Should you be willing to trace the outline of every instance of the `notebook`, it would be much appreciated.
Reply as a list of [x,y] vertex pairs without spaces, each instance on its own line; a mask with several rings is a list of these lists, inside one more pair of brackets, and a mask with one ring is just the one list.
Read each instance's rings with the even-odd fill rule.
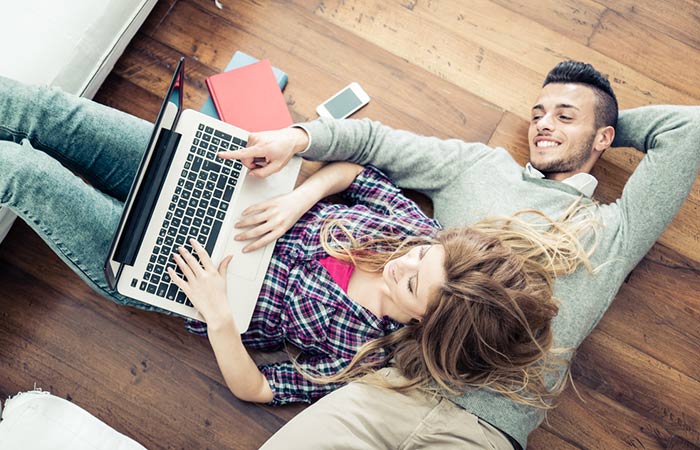
[[[241,51],[236,51],[232,58],[224,70],[226,72],[242,67],[258,62],[259,60]],[[201,108],[200,112],[215,118],[220,119],[211,96],[209,96]],[[272,69],[281,91],[285,89],[288,79],[288,75],[283,71],[278,68],[273,66]]]
[[225,122],[250,132],[256,132],[287,127],[294,124],[288,108],[268,60],[263,60],[237,69],[212,76],[206,79],[206,83],[220,119]]

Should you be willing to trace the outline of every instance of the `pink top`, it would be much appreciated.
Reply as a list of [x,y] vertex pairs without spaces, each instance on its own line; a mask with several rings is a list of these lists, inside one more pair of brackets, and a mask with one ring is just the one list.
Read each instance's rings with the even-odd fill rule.
[[319,259],[319,262],[328,272],[336,283],[342,288],[345,293],[347,293],[350,278],[354,270],[354,266],[352,264],[341,261],[331,256]]

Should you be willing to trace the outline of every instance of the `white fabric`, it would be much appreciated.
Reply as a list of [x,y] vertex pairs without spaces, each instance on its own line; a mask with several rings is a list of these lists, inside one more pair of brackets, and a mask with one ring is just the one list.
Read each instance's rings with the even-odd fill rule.
[[0,42],[7,43],[0,48],[0,75],[31,84],[48,84],[58,86],[69,92],[81,95],[85,94],[93,79],[109,59],[113,59],[106,69],[110,71],[117,58],[109,58],[115,48],[120,47],[119,55],[136,30],[141,24],[154,5],[156,0],[71,0],[67,2],[58,2],[54,0],[0,0],[0,10],[5,20],[0,28]]
[[73,403],[43,391],[31,391],[19,394],[6,402],[0,421],[0,449],[43,450],[145,450],[145,448],[132,439],[118,432]]
[[[598,183],[597,179],[589,173],[581,172],[561,181],[573,187],[587,197],[592,197]],[[545,178],[545,175],[528,162],[525,168],[527,174],[531,177],[541,179]]]

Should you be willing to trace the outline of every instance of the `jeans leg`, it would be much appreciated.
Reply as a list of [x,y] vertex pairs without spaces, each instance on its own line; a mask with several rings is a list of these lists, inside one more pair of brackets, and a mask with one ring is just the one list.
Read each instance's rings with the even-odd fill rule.
[[49,155],[32,147],[29,141],[25,139],[20,143],[0,141],[0,206],[7,206],[33,228],[57,255],[92,288],[106,298],[120,304],[134,306],[142,309],[164,311],[124,296],[109,288],[103,273],[103,265],[123,209],[122,202],[89,185]]
[[41,150],[87,180],[98,189],[121,201],[126,199],[141,158],[146,148],[153,126],[148,122],[100,104],[68,94],[56,88],[29,86],[0,76],[0,140],[19,142],[27,138],[34,149]]

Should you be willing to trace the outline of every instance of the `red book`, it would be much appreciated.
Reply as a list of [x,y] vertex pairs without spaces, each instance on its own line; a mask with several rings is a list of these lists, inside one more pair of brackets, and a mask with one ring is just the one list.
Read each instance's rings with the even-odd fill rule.
[[268,60],[263,60],[256,63],[206,78],[206,83],[218,114],[222,121],[229,123],[249,132],[254,132],[284,128],[293,124],[286,102],[272,70],[272,66]]

